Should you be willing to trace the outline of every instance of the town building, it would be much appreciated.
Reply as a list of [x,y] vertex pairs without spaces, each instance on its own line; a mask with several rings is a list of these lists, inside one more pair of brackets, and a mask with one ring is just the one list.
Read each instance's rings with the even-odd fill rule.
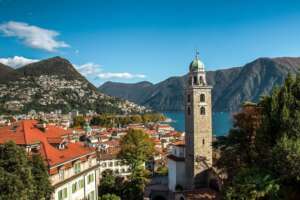
[[56,126],[44,124],[34,120],[23,120],[4,127],[0,128],[0,145],[8,141],[13,141],[18,145],[24,147],[29,156],[33,154],[39,154],[43,157],[50,176],[50,181],[54,188],[54,192],[52,198],[54,200],[80,200],[84,199],[91,200],[96,200],[98,195],[97,192],[99,177],[96,149],[85,146],[82,142],[70,142],[69,139],[71,132]]
[[117,157],[119,150],[121,149],[115,146],[111,146],[108,144],[101,144],[99,148],[99,172],[100,176],[103,175],[104,172],[108,172],[114,174],[115,176],[126,177],[130,175],[131,173],[129,165],[128,165],[123,161]]

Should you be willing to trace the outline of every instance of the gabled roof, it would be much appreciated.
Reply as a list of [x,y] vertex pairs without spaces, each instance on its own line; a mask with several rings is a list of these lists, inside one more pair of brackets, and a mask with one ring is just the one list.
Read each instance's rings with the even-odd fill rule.
[[90,154],[94,154],[96,149],[87,147],[83,144],[79,142],[74,143],[70,143],[63,149],[59,149],[51,145],[51,141],[56,140],[58,141],[60,137],[61,138],[65,137],[69,132],[61,128],[53,126],[49,126],[43,131],[36,127],[38,121],[32,120],[24,120],[9,126],[0,128],[0,145],[8,141],[14,141],[18,145],[27,145],[40,144],[40,152],[49,166],[49,167],[57,165],[71,160],[78,159],[83,156]]

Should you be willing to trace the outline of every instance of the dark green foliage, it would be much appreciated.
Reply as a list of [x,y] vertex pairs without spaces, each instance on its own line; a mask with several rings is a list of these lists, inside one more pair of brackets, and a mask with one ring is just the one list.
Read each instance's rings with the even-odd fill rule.
[[121,145],[121,150],[119,156],[130,166],[131,170],[131,175],[125,180],[119,177],[113,176],[111,171],[106,171],[103,175],[102,179],[100,180],[99,195],[101,197],[106,194],[115,194],[123,199],[130,200],[142,200],[143,198],[144,190],[146,185],[149,181],[150,173],[144,169],[144,162],[154,155],[154,144],[151,140],[147,134],[140,130],[129,130],[128,134],[122,138]]
[[166,166],[159,166],[156,171],[156,174],[162,176],[167,176],[168,174],[168,167]]
[[[24,150],[17,146],[14,142],[9,142],[0,146],[0,166],[2,175],[1,178],[2,180],[0,186],[0,199],[32,199],[34,191],[34,183],[33,177],[31,171],[31,167]],[[12,185],[7,185],[6,180],[11,183],[15,183]],[[18,191],[17,193],[12,191]]]
[[101,196],[100,195],[99,200],[120,200],[122,199],[118,196],[114,194],[106,194]]
[[121,150],[119,154],[119,157],[123,159],[130,167],[133,172],[134,173],[136,169],[139,169],[141,165],[153,156],[155,152],[154,146],[154,142],[150,139],[149,135],[140,130],[131,129],[128,132],[122,139],[121,142]]
[[255,168],[251,168],[247,169],[240,169],[238,173],[233,179],[232,185],[228,187],[224,196],[224,199],[231,200],[235,199],[236,200],[240,199],[243,200],[251,200],[266,199],[270,199],[274,200],[279,198],[278,197],[279,185],[275,179],[271,176],[269,172],[264,172],[263,170]]
[[284,136],[284,137],[280,139],[272,150],[272,166],[275,172],[277,172],[281,180],[284,181],[300,182],[300,137],[295,139],[291,139]]
[[117,190],[116,185],[116,178],[111,171],[107,170],[102,173],[102,177],[100,181],[99,192],[99,196],[102,196],[106,194],[118,194],[121,192]]
[[42,160],[39,156],[33,156],[32,160],[29,160],[23,148],[19,147],[13,142],[9,142],[5,144],[0,146],[0,200],[14,199],[27,200],[31,200],[50,199],[52,189],[49,182],[48,177],[47,171]]
[[91,123],[93,125],[99,125],[105,127],[112,127],[121,126],[123,127],[132,123],[143,123],[156,122],[163,121],[165,120],[165,116],[161,114],[157,113],[146,113],[148,114],[137,115],[139,114],[133,115],[128,115],[124,116],[112,115],[105,114],[96,116],[92,118]]
[[76,116],[75,118],[74,116],[73,123],[73,127],[83,127],[85,123],[85,120],[83,116]]
[[300,167],[300,74],[295,78],[290,75],[288,75],[282,88],[275,87],[271,95],[263,97],[257,105],[249,105],[244,108],[242,112],[235,116],[235,128],[231,130],[229,136],[224,138],[219,141],[217,146],[221,149],[221,157],[218,162],[219,167],[224,169],[228,174],[228,178],[226,183],[225,192],[227,199],[274,199],[276,195],[280,199],[299,199],[300,194],[299,190],[300,186],[300,175],[299,171]]
[[38,200],[46,199],[45,200],[52,198],[51,197],[51,195],[53,191],[53,189],[49,180],[47,169],[40,155],[33,155],[31,159],[31,164],[33,179],[35,188],[34,193],[33,199]]

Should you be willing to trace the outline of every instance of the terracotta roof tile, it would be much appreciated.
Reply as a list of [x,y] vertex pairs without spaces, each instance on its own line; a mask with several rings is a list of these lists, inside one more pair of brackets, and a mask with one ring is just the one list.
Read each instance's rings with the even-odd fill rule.
[[76,159],[88,154],[94,154],[96,153],[94,148],[90,148],[85,146],[80,142],[72,143],[67,144],[66,148],[62,149],[59,149],[51,145],[48,140],[53,140],[53,138],[63,137],[69,132],[59,127],[50,126],[44,131],[42,131],[36,127],[37,122],[33,120],[24,120],[12,125],[0,128],[0,143],[4,143],[11,140],[15,142],[16,144],[21,145],[29,145],[33,144],[40,143],[40,152],[49,166],[57,165],[71,160]]

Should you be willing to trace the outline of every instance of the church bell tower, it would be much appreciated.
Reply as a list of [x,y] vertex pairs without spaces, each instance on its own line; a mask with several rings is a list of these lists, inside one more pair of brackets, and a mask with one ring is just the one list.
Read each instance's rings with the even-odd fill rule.
[[208,171],[212,166],[212,114],[211,93],[212,87],[208,85],[206,81],[204,65],[199,58],[198,51],[194,59],[189,66],[188,81],[185,92],[185,144],[186,148],[185,153],[186,185],[186,189],[190,190],[193,189],[207,186],[207,175]]

